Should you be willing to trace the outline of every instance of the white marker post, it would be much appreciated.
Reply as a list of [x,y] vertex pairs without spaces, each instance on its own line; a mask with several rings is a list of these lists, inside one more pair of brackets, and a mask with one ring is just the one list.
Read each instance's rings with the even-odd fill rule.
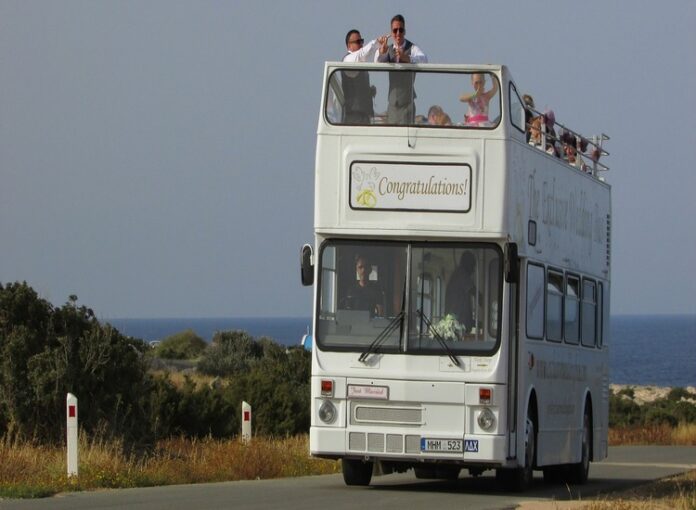
[[244,401],[242,403],[242,441],[247,444],[251,439],[252,434],[251,421],[251,413],[252,409],[250,404]]
[[68,392],[66,405],[67,425],[67,477],[78,476],[78,399],[72,394]]

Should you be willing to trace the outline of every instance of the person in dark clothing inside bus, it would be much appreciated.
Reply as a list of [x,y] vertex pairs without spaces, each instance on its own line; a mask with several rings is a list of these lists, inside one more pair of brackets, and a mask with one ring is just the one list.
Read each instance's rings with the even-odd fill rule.
[[384,316],[384,296],[382,291],[377,283],[369,280],[369,275],[372,270],[372,266],[365,256],[358,254],[355,258],[356,275],[357,279],[353,286],[351,287],[345,300],[349,308],[356,310],[364,310],[369,311],[371,316]]
[[462,254],[458,265],[450,277],[447,284],[445,299],[445,313],[453,314],[459,323],[463,325],[467,333],[475,326],[474,317],[474,302],[476,294],[475,276],[476,260],[472,253],[467,251]]

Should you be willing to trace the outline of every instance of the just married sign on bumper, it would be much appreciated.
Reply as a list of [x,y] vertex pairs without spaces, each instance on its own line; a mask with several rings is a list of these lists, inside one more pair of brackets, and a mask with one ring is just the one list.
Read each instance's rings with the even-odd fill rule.
[[350,207],[355,209],[455,212],[468,212],[471,207],[471,166],[467,164],[412,164],[356,161],[351,164],[350,173]]

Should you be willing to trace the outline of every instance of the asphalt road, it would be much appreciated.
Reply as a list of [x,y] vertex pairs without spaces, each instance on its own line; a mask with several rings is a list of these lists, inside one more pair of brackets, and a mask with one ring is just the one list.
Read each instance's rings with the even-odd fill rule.
[[525,501],[548,500],[590,499],[598,495],[625,489],[660,478],[696,468],[696,447],[643,446],[610,448],[608,457],[605,461],[591,465],[589,482],[582,486],[546,485],[538,472],[533,488],[522,494],[513,494],[499,491],[491,470],[479,478],[469,477],[464,470],[458,481],[453,482],[417,480],[412,472],[373,478],[370,487],[346,487],[340,475],[331,475],[272,480],[264,480],[102,491],[63,494],[52,498],[33,500],[0,500],[0,510],[27,509],[120,509],[177,510],[238,508],[247,510],[260,509],[315,510],[366,509],[373,508],[403,510],[461,508],[469,510],[510,509]]

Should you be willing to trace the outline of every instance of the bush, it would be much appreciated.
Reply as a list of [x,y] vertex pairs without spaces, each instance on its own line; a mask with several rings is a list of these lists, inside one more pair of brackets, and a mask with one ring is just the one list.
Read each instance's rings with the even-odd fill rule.
[[[310,424],[310,382],[311,354],[303,349],[294,348],[284,352],[283,359],[264,358],[247,373],[237,375],[231,380],[226,392],[227,401],[237,406],[244,400],[252,405],[252,426],[255,435],[287,436],[308,432]],[[240,414],[240,407],[234,416],[234,429],[239,430],[241,426]]]
[[611,394],[609,401],[609,427],[624,427],[639,424],[642,420],[641,408],[636,403],[629,399],[623,397],[621,394],[617,395]]
[[167,359],[188,360],[198,358],[208,346],[207,342],[200,337],[191,329],[186,330],[172,335],[162,340],[154,349],[153,354],[158,357]]
[[644,424],[652,426],[665,424],[675,428],[679,421],[671,414],[667,411],[663,409],[657,408],[652,408],[647,410],[645,416],[644,420]]
[[204,352],[197,368],[201,373],[214,376],[229,376],[243,373],[249,370],[263,355],[263,346],[258,343],[247,333],[243,331],[227,331],[216,333],[213,338],[212,345]]
[[41,298],[25,283],[0,285],[0,421],[0,433],[49,442],[63,441],[65,432],[65,399],[68,392],[74,393],[85,404],[80,407],[80,426],[88,432],[105,429],[128,440],[140,440],[148,434],[147,412],[143,400],[151,386],[142,355],[147,348],[143,341],[126,338],[109,325],[100,325],[91,309],[77,305],[77,297],[72,295],[62,307],[55,307]]
[[688,391],[684,388],[680,387],[676,387],[671,389],[667,396],[667,400],[675,401],[686,400],[696,400],[696,395]]

